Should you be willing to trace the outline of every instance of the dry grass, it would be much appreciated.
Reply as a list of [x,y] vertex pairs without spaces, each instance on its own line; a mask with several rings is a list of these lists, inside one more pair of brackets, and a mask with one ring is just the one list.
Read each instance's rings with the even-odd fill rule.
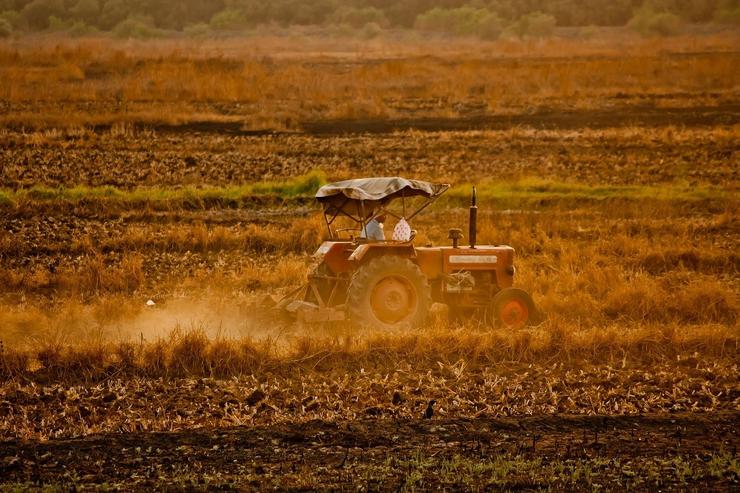
[[[10,42],[0,46],[0,76],[6,82],[0,88],[0,99],[9,102],[11,110],[0,115],[3,126],[34,128],[122,124],[133,122],[174,124],[197,120],[236,121],[248,128],[292,128],[301,120],[348,118],[389,118],[407,114],[450,117],[473,112],[519,113],[543,106],[566,109],[600,107],[616,98],[623,100],[653,98],[653,104],[675,106],[704,104],[713,106],[736,97],[734,78],[737,56],[724,50],[737,42],[734,33],[712,38],[688,38],[657,41],[626,41],[624,50],[605,50],[603,42],[579,44],[555,39],[534,44],[504,42],[475,46],[475,57],[461,51],[454,57],[439,58],[403,55],[403,48],[390,57],[381,50],[369,52],[372,63],[356,63],[357,57],[342,53],[339,57],[302,54],[302,58],[261,56],[259,49],[235,50],[227,45],[204,46],[199,42],[158,42],[155,47],[104,40]],[[558,58],[567,44],[574,56],[566,60]]]
[[[558,204],[506,214],[481,213],[479,240],[495,244],[503,240],[517,247],[517,284],[529,290],[548,318],[540,328],[510,333],[473,325],[449,327],[443,309],[435,311],[428,327],[415,332],[391,334],[363,333],[337,327],[300,330],[257,316],[250,304],[268,292],[284,292],[302,282],[311,262],[307,255],[318,242],[319,221],[316,217],[283,224],[229,228],[199,224],[173,227],[166,224],[128,227],[123,234],[87,242],[89,257],[72,270],[61,264],[53,275],[44,264],[25,270],[6,271],[6,300],[23,295],[25,305],[5,311],[0,320],[7,349],[14,350],[6,366],[34,367],[40,344],[53,346],[60,377],[76,364],[60,363],[93,345],[104,355],[90,371],[100,376],[120,367],[120,347],[137,348],[125,358],[124,366],[146,375],[173,376],[194,375],[219,376],[248,374],[254,371],[292,371],[293,365],[326,370],[367,365],[433,364],[433,359],[481,367],[503,361],[532,362],[544,359],[571,361],[629,358],[666,359],[689,352],[732,359],[737,351],[738,297],[737,275],[740,261],[733,248],[738,218],[732,210],[690,217],[671,201],[650,206],[645,203],[594,203],[583,209],[561,211]],[[420,243],[446,244],[446,227],[465,223],[466,209],[441,208],[418,223]],[[98,252],[128,252],[117,263],[107,266]],[[144,302],[154,296],[157,307],[145,308]],[[158,263],[167,259],[176,263],[163,267]]]
[[[736,323],[738,255],[734,250],[738,223],[734,195],[721,189],[713,196],[697,187],[685,190],[681,187],[589,187],[571,184],[533,182],[520,186],[482,185],[480,242],[512,244],[518,252],[519,284],[530,289],[547,312],[564,315],[569,321],[598,324],[620,319],[692,323]],[[0,270],[3,294],[20,293],[51,296],[58,299],[118,294],[166,297],[187,287],[201,293],[203,286],[216,286],[226,294],[295,286],[302,281],[311,261],[307,256],[315,250],[325,232],[320,215],[293,216],[286,210],[279,216],[247,219],[246,225],[238,214],[229,226],[203,221],[218,216],[208,209],[184,221],[175,210],[171,215],[141,215],[136,223],[125,225],[64,219],[60,230],[57,222],[32,222],[30,218],[21,219],[27,227],[19,233],[0,235],[0,254],[8,259]],[[419,232],[418,243],[447,244],[447,228],[466,224],[465,187],[461,187],[451,201],[439,203],[435,211],[414,222]],[[30,211],[36,210],[43,199],[22,205]],[[105,211],[108,203],[102,203],[94,209]]]
[[[363,367],[390,368],[407,363],[422,369],[440,362],[464,361],[466,366],[476,368],[508,362],[531,363],[547,360],[568,364],[599,364],[624,358],[652,361],[669,360],[679,354],[735,359],[738,344],[736,292],[726,284],[701,278],[670,290],[641,275],[633,280],[615,280],[616,288],[571,290],[571,279],[542,295],[543,287],[537,286],[534,297],[549,316],[547,321],[533,329],[511,332],[472,325],[448,327],[444,311],[435,312],[430,326],[409,333],[363,333],[338,327],[316,327],[297,329],[255,314],[251,304],[255,296],[236,297],[232,294],[181,300],[160,300],[154,309],[144,307],[145,297],[111,296],[83,305],[72,300],[52,309],[26,307],[0,316],[6,348],[3,364],[6,378],[23,374],[33,378],[96,380],[123,370],[148,377],[209,376],[220,378],[269,372],[290,373],[300,368],[315,371],[340,371]],[[261,270],[252,288],[269,291],[295,281],[305,270],[302,260],[292,265],[281,264],[279,269]],[[182,287],[192,295],[200,283],[193,282]],[[167,335],[174,325],[184,328]],[[202,324],[203,329],[190,330],[193,324]],[[210,280],[217,285],[222,281],[211,275]],[[41,357],[47,353],[55,356],[50,360]]]
[[142,269],[143,261],[142,257],[135,253],[125,254],[116,265],[107,265],[103,256],[94,253],[85,257],[74,266],[64,266],[57,270],[52,266],[42,266],[38,265],[31,270],[22,272],[10,270],[0,270],[0,277],[6,289],[52,293],[63,292],[71,294],[83,295],[109,293],[132,293],[140,287],[144,279],[144,274]]
[[720,325],[637,324],[628,323],[588,329],[581,328],[560,320],[549,320],[542,327],[514,332],[463,327],[453,330],[440,326],[409,333],[383,334],[348,334],[325,336],[290,334],[283,340],[268,337],[264,339],[213,339],[201,330],[184,331],[180,329],[152,342],[91,343],[64,345],[60,342],[49,343],[37,350],[5,349],[0,366],[3,379],[20,377],[65,382],[80,381],[93,382],[123,373],[149,378],[207,377],[222,378],[251,375],[260,378],[269,375],[288,376],[297,372],[338,373],[363,369],[392,369],[409,365],[415,368],[432,368],[459,365],[470,371],[510,364],[530,364],[548,361],[566,365],[618,364],[627,360],[647,364],[672,360],[681,355],[700,355],[705,358],[732,359],[737,353],[740,338],[733,328]]

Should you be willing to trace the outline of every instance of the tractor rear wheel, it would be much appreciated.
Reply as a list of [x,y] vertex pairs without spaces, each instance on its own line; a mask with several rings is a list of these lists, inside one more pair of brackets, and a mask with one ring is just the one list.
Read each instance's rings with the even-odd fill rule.
[[408,259],[396,256],[385,256],[372,259],[358,269],[352,277],[348,288],[347,305],[350,320],[358,326],[386,329],[397,329],[407,327],[419,327],[427,318],[431,304],[431,291],[427,279],[418,267]]
[[516,288],[505,288],[498,292],[494,297],[489,309],[493,318],[493,322],[507,328],[520,328],[534,323],[539,316],[532,299],[526,291]]

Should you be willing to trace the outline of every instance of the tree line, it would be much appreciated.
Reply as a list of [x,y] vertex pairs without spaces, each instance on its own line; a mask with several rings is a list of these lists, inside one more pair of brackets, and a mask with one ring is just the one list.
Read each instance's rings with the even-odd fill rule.
[[740,0],[0,0],[0,35],[9,36],[12,32],[62,30],[80,34],[98,31],[112,32],[121,36],[150,36],[175,31],[198,34],[216,31],[243,31],[262,26],[340,26],[349,31],[378,32],[387,29],[414,29],[493,39],[503,36],[547,36],[555,27],[612,26],[630,26],[645,33],[670,34],[686,23],[740,23]]

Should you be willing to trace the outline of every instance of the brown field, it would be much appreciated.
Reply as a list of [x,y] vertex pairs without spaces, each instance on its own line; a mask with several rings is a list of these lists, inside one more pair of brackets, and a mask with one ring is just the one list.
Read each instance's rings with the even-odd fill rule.
[[[329,40],[170,41],[138,42],[20,38],[0,42],[0,402],[0,489],[138,489],[529,490],[736,490],[740,479],[737,451],[740,278],[738,38],[729,33],[691,38],[516,42],[347,42],[339,52]],[[414,223],[420,243],[447,244],[447,229],[466,226],[468,185],[477,183],[481,197],[479,242],[512,245],[517,250],[517,285],[527,289],[546,316],[542,324],[517,331],[449,322],[444,306],[435,306],[427,327],[398,333],[367,332],[339,325],[299,327],[257,314],[253,304],[266,295],[286,293],[303,282],[324,231],[311,194],[326,180],[387,175],[450,182],[455,188]],[[420,419],[429,399],[437,401],[433,420]]]

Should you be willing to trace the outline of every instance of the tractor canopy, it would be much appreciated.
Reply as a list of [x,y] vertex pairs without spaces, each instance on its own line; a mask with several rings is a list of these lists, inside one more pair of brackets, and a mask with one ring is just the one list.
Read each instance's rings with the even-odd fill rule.
[[[382,212],[386,212],[397,217],[402,216],[385,208],[392,201],[400,198],[403,202],[403,217],[410,219],[428,206],[449,188],[449,184],[436,184],[423,181],[406,179],[399,177],[382,177],[347,180],[328,184],[321,187],[316,194],[316,198],[323,206],[325,215],[329,224],[339,215],[346,216],[359,223],[365,223]],[[406,210],[406,198],[422,197],[424,200],[410,211]]]

